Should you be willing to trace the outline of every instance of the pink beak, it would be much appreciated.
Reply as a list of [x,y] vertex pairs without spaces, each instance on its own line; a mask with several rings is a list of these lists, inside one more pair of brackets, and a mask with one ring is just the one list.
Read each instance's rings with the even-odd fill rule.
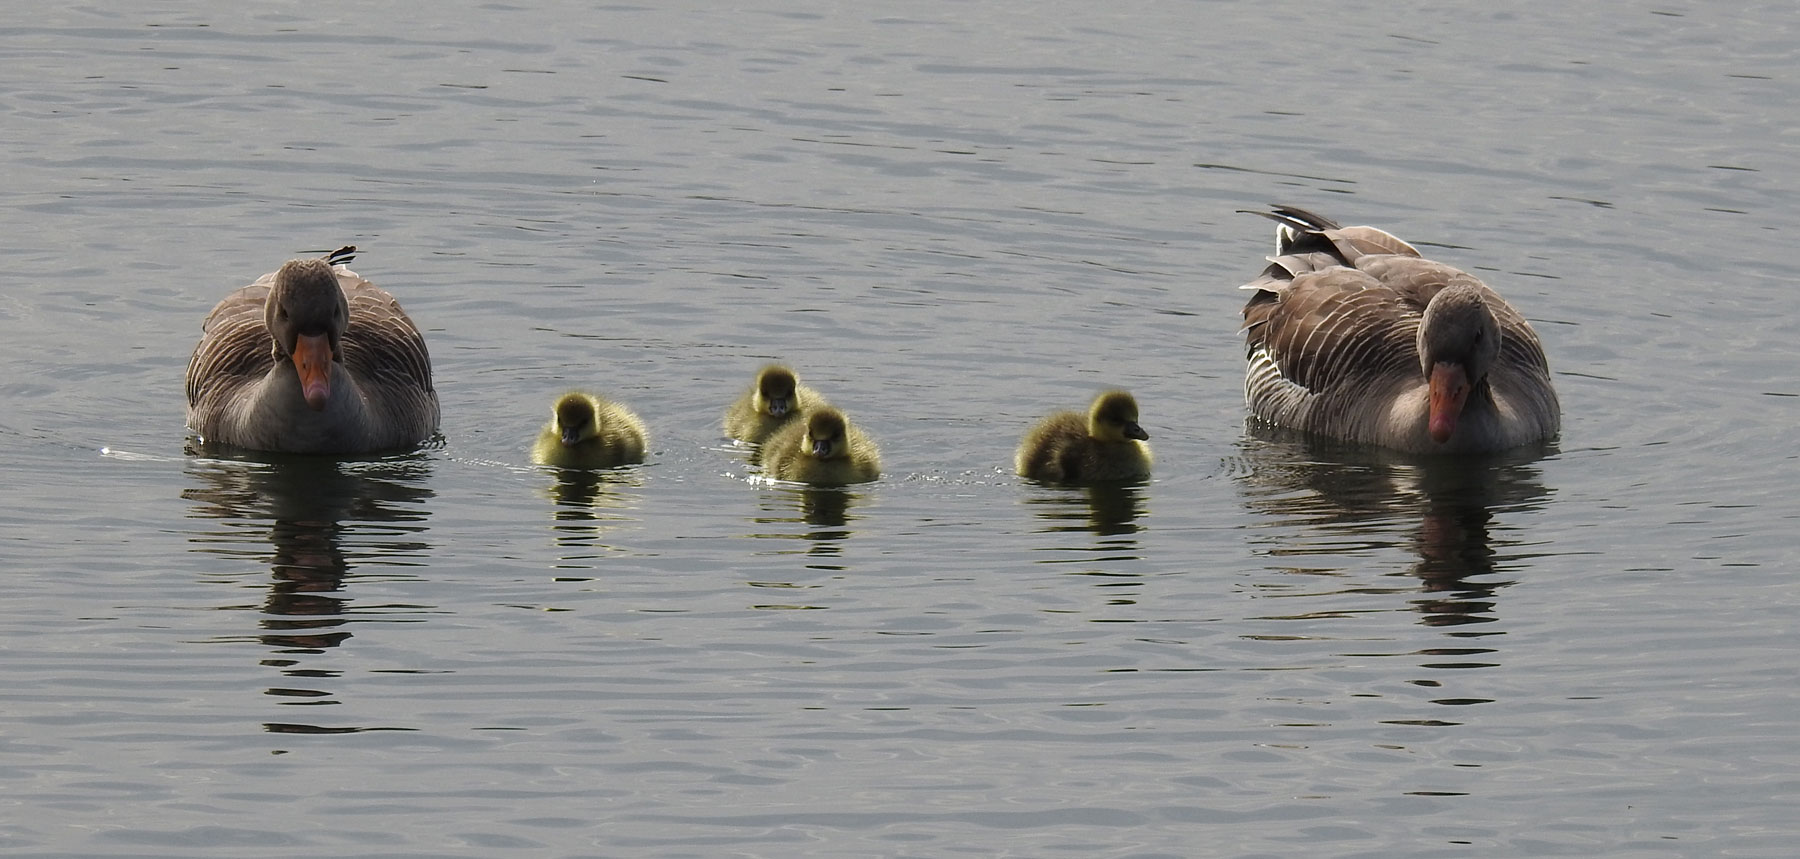
[[1429,433],[1434,442],[1441,444],[1449,441],[1454,434],[1460,414],[1472,388],[1465,368],[1459,364],[1440,362],[1433,366],[1429,380]]
[[314,411],[324,410],[330,396],[330,382],[332,354],[328,337],[323,334],[298,336],[292,358],[298,372],[307,404]]

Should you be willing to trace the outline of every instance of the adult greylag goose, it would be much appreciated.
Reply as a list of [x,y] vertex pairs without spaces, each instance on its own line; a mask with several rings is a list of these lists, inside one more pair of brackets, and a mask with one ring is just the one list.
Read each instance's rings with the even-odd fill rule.
[[224,297],[207,317],[186,374],[188,426],[203,440],[256,450],[298,453],[360,454],[414,447],[437,432],[440,412],[432,382],[430,361],[422,335],[392,296],[346,268],[356,249],[348,245],[321,258],[295,260]]
[[552,407],[552,419],[540,432],[532,452],[533,462],[540,465],[577,469],[609,468],[643,461],[647,444],[647,434],[641,419],[624,405],[581,391],[572,391],[561,396]]
[[1016,472],[1021,476],[1049,483],[1074,483],[1142,479],[1150,474],[1152,457],[1147,434],[1138,423],[1138,405],[1132,395],[1124,391],[1106,391],[1094,398],[1087,415],[1072,411],[1060,411],[1043,418],[1026,433],[1015,455]]
[[1492,452],[1546,439],[1558,432],[1561,411],[1540,341],[1526,320],[1496,292],[1467,272],[1423,258],[1415,247],[1382,230],[1366,226],[1346,226],[1296,207],[1277,207],[1271,212],[1253,212],[1278,222],[1276,252],[1262,275],[1242,288],[1255,291],[1243,310],[1247,351],[1246,402],[1255,416],[1277,425],[1418,454]]

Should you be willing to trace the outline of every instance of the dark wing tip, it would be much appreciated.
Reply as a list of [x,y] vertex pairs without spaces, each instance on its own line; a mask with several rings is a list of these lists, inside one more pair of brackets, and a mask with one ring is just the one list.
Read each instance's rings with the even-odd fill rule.
[[1271,204],[1268,210],[1237,210],[1242,213],[1259,215],[1303,232],[1317,232],[1330,229],[1339,229],[1341,225],[1333,220],[1296,206],[1277,204]]
[[357,249],[355,245],[345,245],[327,254],[325,258],[328,264],[335,265],[347,264],[354,259]]
[[1340,261],[1345,261],[1344,251],[1330,237],[1325,235],[1326,231],[1340,229],[1335,221],[1298,207],[1272,203],[1268,210],[1237,209],[1241,213],[1258,215],[1277,222],[1276,256],[1308,253],[1322,251],[1339,257]]

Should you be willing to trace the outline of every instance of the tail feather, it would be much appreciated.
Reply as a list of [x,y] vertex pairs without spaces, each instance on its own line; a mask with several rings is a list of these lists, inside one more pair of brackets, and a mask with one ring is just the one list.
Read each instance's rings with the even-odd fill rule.
[[1238,210],[1243,213],[1259,215],[1277,222],[1276,257],[1324,252],[1335,256],[1347,265],[1363,255],[1389,254],[1419,257],[1419,253],[1412,245],[1383,230],[1368,226],[1342,226],[1335,221],[1307,210],[1292,206],[1274,205],[1269,211],[1253,210]]
[[1252,214],[1267,218],[1277,222],[1276,256],[1322,251],[1331,252],[1335,249],[1334,243],[1324,233],[1329,230],[1336,230],[1341,227],[1337,222],[1304,209],[1292,206],[1274,205],[1268,210],[1237,210],[1242,213]]

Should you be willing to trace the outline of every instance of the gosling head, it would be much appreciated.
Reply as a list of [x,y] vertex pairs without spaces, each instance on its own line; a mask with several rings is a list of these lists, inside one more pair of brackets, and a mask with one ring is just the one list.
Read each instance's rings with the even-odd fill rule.
[[1149,436],[1138,423],[1139,412],[1137,403],[1132,395],[1123,391],[1109,391],[1097,396],[1091,407],[1088,420],[1088,434],[1099,441],[1117,443],[1132,440],[1147,440]]
[[802,441],[803,450],[816,459],[832,459],[848,455],[847,420],[841,412],[833,408],[824,408],[808,416],[806,432]]
[[329,399],[332,364],[342,360],[341,337],[348,325],[349,308],[331,265],[325,259],[290,260],[277,271],[273,287],[265,303],[265,324],[274,341],[273,351],[276,359],[292,361],[298,374],[303,395],[309,407],[316,411],[324,409]]
[[784,416],[795,406],[795,396],[798,383],[796,375],[788,367],[771,365],[762,369],[757,376],[753,398],[753,407],[760,413],[779,418]]
[[597,436],[599,432],[599,420],[598,411],[592,398],[580,393],[573,392],[560,397],[553,407],[555,426],[561,442],[565,447],[572,447]]

